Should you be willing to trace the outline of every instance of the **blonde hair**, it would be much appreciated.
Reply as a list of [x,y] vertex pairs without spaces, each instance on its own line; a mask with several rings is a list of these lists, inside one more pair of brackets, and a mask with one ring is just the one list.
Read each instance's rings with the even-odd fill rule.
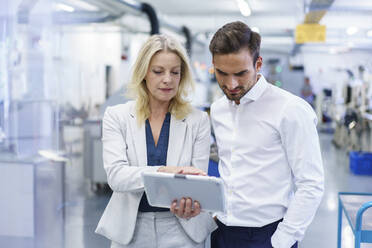
[[147,73],[152,57],[157,53],[163,51],[171,52],[177,55],[181,60],[181,78],[176,96],[171,99],[168,111],[178,119],[184,119],[191,111],[191,106],[187,99],[188,91],[194,88],[194,83],[188,57],[185,50],[181,44],[173,38],[165,35],[152,35],[145,43],[140,50],[133,68],[131,80],[128,85],[128,96],[136,100],[136,110],[137,120],[139,125],[143,124],[150,116],[149,99],[149,93],[144,79]]

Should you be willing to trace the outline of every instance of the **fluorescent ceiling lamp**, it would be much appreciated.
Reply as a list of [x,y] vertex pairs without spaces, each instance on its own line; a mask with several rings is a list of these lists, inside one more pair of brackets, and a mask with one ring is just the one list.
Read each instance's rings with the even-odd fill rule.
[[131,5],[138,5],[139,3],[137,1],[133,0],[126,0],[125,2],[129,3]]
[[372,29],[368,31],[367,34],[368,37],[372,37]]
[[258,27],[252,27],[251,30],[257,33],[260,33],[260,31]]
[[61,155],[56,152],[58,151],[46,150],[39,150],[38,153],[40,155],[45,158],[46,158],[52,161],[59,162],[68,162],[69,160]]
[[247,1],[245,0],[236,0],[240,11],[243,16],[249,16],[251,15],[251,11],[250,6],[249,6]]
[[348,28],[347,27],[346,33],[349,35],[353,35],[358,32],[359,29],[357,27],[353,26],[352,26]]
[[68,5],[73,6],[80,9],[88,11],[99,11],[99,8],[96,6],[87,2],[80,0],[65,0],[62,2],[64,2]]
[[74,8],[65,4],[59,3],[56,4],[56,9],[59,10],[63,11],[72,12],[75,10]]

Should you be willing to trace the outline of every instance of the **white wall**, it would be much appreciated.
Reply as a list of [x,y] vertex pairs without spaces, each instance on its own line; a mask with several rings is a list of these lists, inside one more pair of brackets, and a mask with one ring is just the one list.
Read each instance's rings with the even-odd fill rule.
[[350,52],[337,54],[304,52],[305,74],[315,79],[321,78],[321,80],[314,80],[314,84],[316,84],[317,88],[331,87],[332,85],[340,83],[343,80],[345,80],[345,69],[350,69],[356,77],[358,74],[358,66],[362,65],[372,70],[372,57],[371,59],[372,52],[354,51]]
[[56,46],[55,62],[57,65],[58,80],[60,80],[60,95],[61,103],[70,102],[74,107],[79,108],[83,105],[88,106],[92,106],[103,103],[105,99],[106,88],[105,83],[105,66],[109,64],[112,68],[112,87],[113,91],[119,88],[123,80],[121,80],[121,68],[122,42],[121,33],[117,30],[107,27],[98,27],[90,26],[80,27],[69,26],[61,28],[58,34],[58,42]]
[[280,66],[282,67],[282,71],[280,74],[280,79],[282,83],[282,88],[296,95],[300,95],[301,88],[303,84],[304,76],[304,72],[302,71],[295,71],[290,69],[289,60],[289,54],[282,53],[278,53],[266,52],[264,51],[260,53],[263,58],[263,63],[262,72],[264,76],[267,76],[269,67],[268,62],[269,59],[273,59],[275,58],[280,59]]

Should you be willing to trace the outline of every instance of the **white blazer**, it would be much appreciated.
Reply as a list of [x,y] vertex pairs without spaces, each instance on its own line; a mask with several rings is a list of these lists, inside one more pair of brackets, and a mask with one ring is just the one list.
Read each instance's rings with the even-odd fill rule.
[[[135,102],[132,101],[107,108],[103,118],[103,153],[104,167],[107,173],[108,183],[113,191],[111,198],[98,224],[96,232],[115,242],[125,245],[130,243],[134,232],[140,200],[144,192],[144,187],[141,175],[144,171],[156,171],[159,166],[147,166],[147,155],[145,125],[138,126],[135,111]],[[178,120],[171,115],[167,160],[167,165],[174,166],[194,166],[207,172],[210,150],[210,124],[208,115],[204,112],[194,109],[184,120]],[[189,237],[197,243],[203,242],[207,237],[217,226],[209,213],[202,212],[197,216],[188,220],[177,218]]]

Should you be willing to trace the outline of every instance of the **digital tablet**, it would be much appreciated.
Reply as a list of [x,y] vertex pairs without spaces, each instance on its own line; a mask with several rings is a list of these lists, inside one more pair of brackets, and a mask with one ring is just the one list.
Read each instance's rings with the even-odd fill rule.
[[162,207],[169,208],[174,199],[180,199],[183,197],[188,197],[199,202],[203,211],[225,212],[225,203],[223,182],[220,178],[205,176],[187,175],[156,172],[146,172],[142,174],[145,190],[149,204],[155,207]]

